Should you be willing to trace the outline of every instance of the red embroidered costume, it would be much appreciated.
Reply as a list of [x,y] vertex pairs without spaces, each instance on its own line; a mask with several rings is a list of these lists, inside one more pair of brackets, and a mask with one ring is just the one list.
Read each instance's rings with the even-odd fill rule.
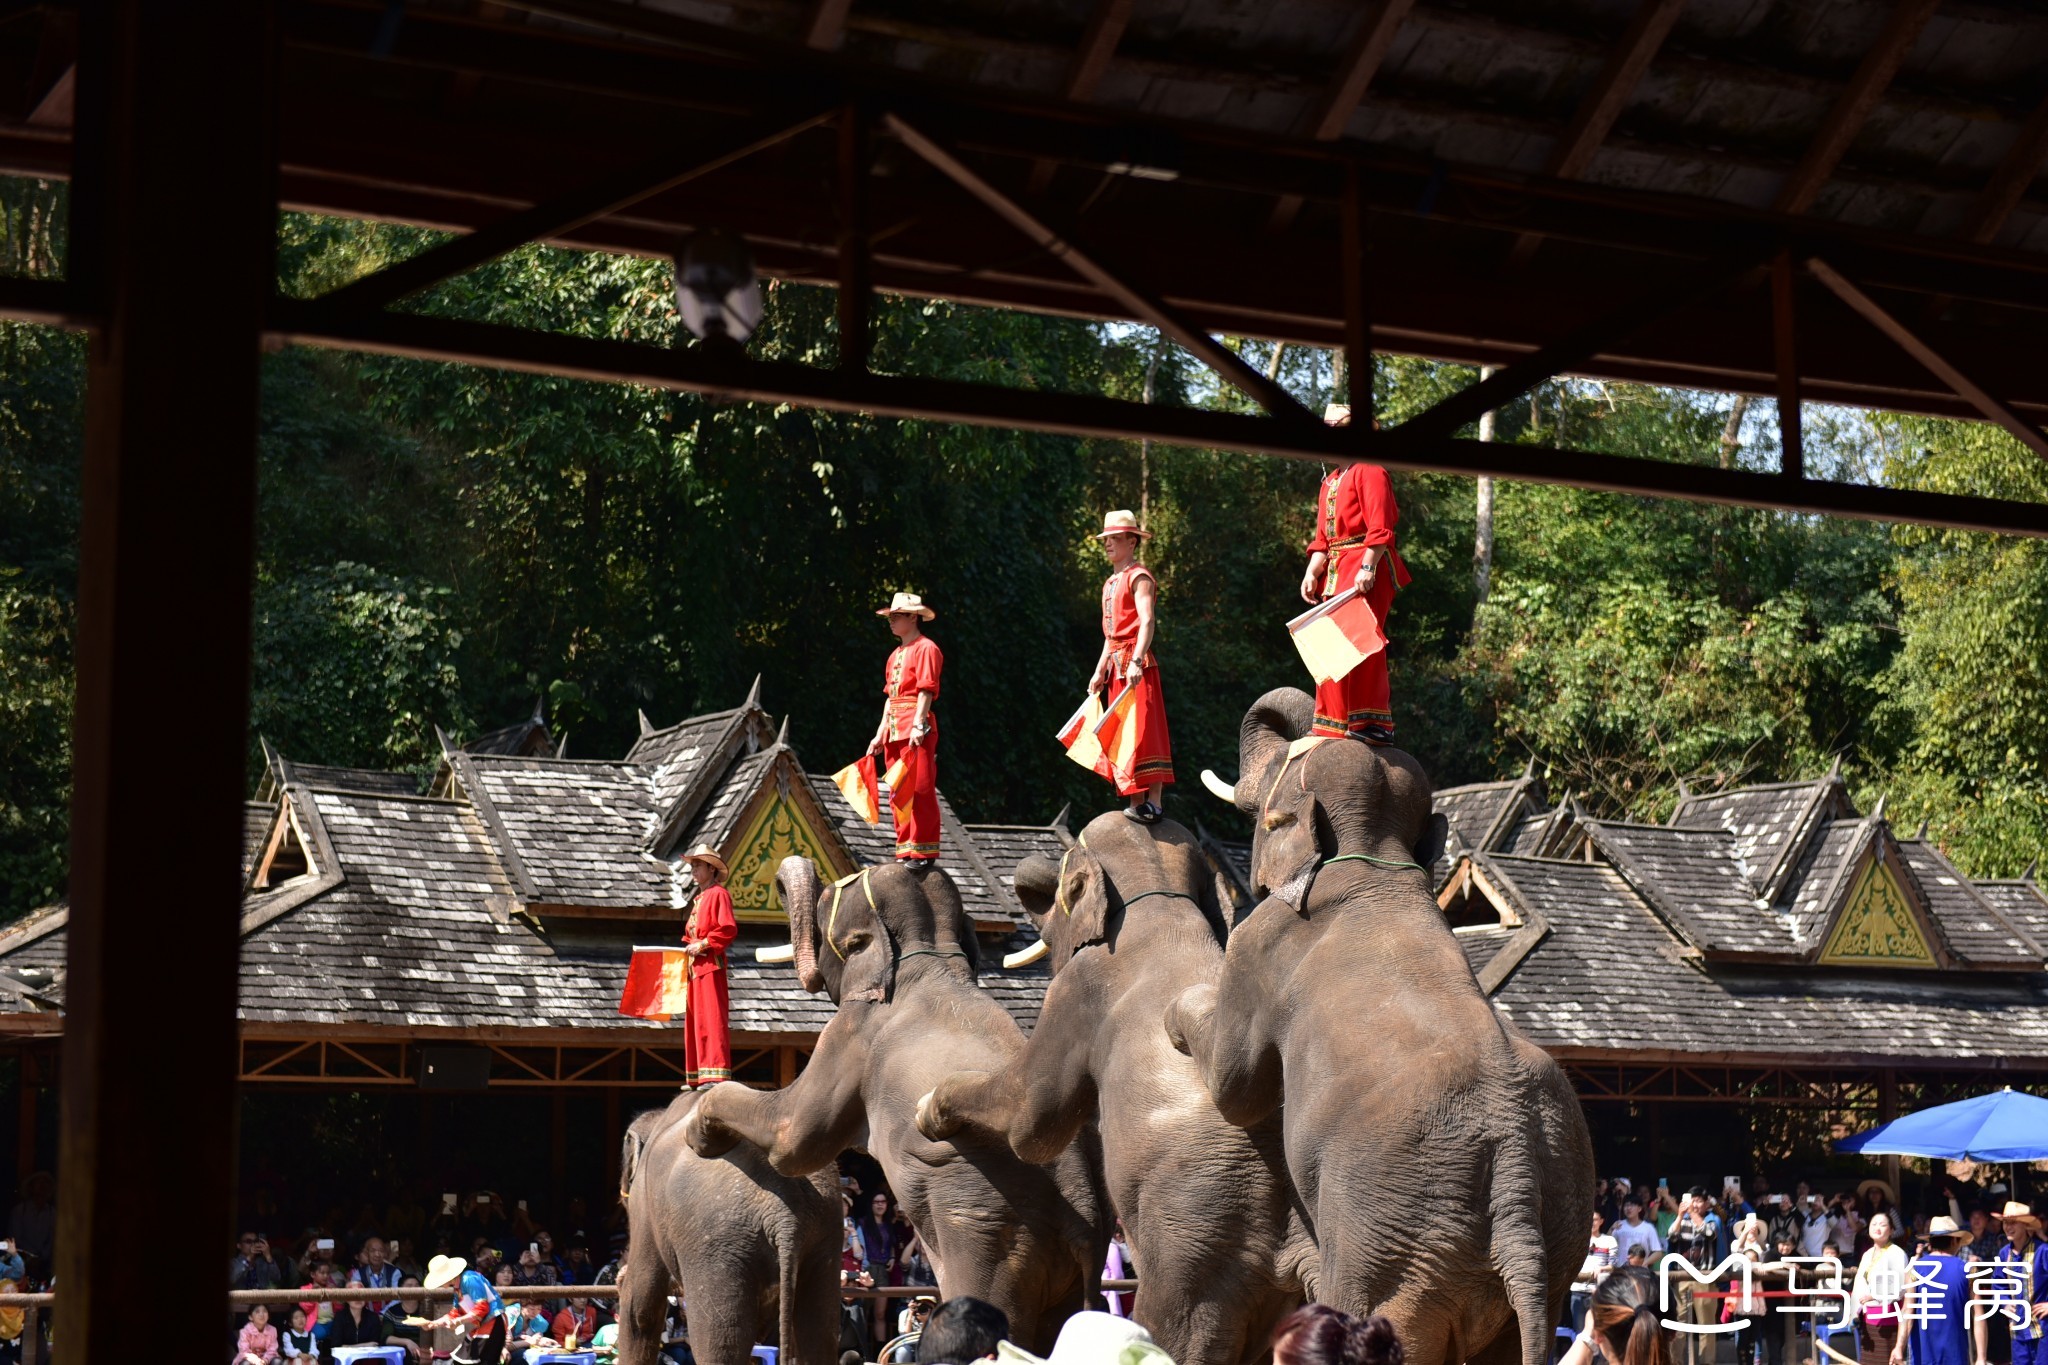
[[[1112,773],[1119,794],[1127,797],[1146,793],[1153,786],[1174,783],[1171,748],[1157,658],[1147,652],[1131,719],[1138,725],[1138,736],[1128,770],[1119,767]],[[1135,588],[1140,579],[1153,581],[1156,594],[1156,580],[1147,568],[1135,562],[1109,575],[1102,588],[1102,627],[1113,671],[1112,697],[1120,692],[1140,631]]]
[[[1323,600],[1352,586],[1369,547],[1384,547],[1385,555],[1365,595],[1385,634],[1387,617],[1396,589],[1412,580],[1395,547],[1399,512],[1388,475],[1382,467],[1359,462],[1331,471],[1324,479],[1318,493],[1315,534],[1308,547],[1311,555],[1322,551],[1328,558],[1320,593]],[[1317,686],[1313,733],[1322,735],[1358,734],[1373,726],[1381,738],[1391,739],[1393,730],[1386,652],[1382,650],[1341,679]]]
[[[896,837],[896,857],[901,860],[936,860],[940,853],[940,816],[936,785],[936,759],[937,727],[935,709],[943,666],[943,654],[935,643],[923,635],[892,650],[885,668],[885,694],[888,710],[881,765],[886,774],[902,761],[904,769],[900,782],[891,789],[890,804]],[[932,694],[926,718],[927,731],[921,743],[912,743],[910,736],[920,691]]]
[[684,943],[701,941],[706,947],[691,961],[685,1022],[685,1086],[706,1086],[732,1078],[729,1033],[729,987],[725,956],[738,931],[731,897],[725,886],[714,883],[699,887],[684,929]]

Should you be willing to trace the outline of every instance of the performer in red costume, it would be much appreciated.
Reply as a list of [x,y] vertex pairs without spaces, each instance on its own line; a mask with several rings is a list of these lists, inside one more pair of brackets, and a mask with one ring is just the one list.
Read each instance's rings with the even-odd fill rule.
[[[1387,472],[1377,465],[1355,462],[1330,469],[1319,488],[1314,535],[1307,548],[1311,556],[1300,588],[1303,599],[1313,605],[1355,585],[1364,594],[1385,634],[1387,618],[1397,587],[1409,583],[1412,577],[1395,548],[1399,512]],[[1383,649],[1341,679],[1317,685],[1313,733],[1328,736],[1353,735],[1374,743],[1391,743],[1394,733],[1386,655]]]
[[1128,798],[1127,816],[1146,824],[1160,819],[1164,787],[1174,781],[1169,734],[1158,665],[1151,651],[1156,629],[1157,584],[1150,570],[1137,560],[1139,541],[1152,533],[1139,528],[1136,516],[1126,509],[1107,513],[1099,538],[1113,568],[1102,589],[1102,627],[1105,643],[1090,687],[1095,691],[1108,687],[1114,697],[1127,685],[1139,688],[1127,723],[1136,727],[1136,742],[1128,751],[1129,761],[1112,769],[1119,794]]
[[879,755],[884,773],[901,766],[901,779],[892,786],[890,804],[896,833],[896,858],[918,868],[935,863],[940,853],[940,816],[936,785],[936,724],[933,711],[939,692],[944,657],[936,644],[921,633],[921,623],[936,616],[916,593],[897,592],[889,606],[880,610],[899,642],[885,666],[885,702],[881,720],[868,752]]
[[691,957],[685,1022],[685,1088],[705,1086],[732,1079],[729,1034],[729,986],[726,953],[736,936],[737,928],[732,899],[723,882],[728,870],[725,862],[709,845],[699,845],[683,857],[697,888],[684,928],[684,949]]

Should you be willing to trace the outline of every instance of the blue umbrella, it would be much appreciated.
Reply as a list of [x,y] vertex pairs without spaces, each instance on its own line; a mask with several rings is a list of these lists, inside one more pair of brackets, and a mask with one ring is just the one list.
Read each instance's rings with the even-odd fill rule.
[[1857,1134],[1835,1144],[1836,1151],[1874,1155],[1896,1155],[2003,1163],[2048,1158],[2048,1099],[2008,1089],[1918,1111]]

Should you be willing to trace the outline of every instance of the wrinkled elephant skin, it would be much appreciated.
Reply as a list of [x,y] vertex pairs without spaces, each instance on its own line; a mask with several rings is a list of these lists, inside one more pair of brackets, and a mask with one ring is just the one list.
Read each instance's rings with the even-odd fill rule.
[[943,870],[883,865],[826,888],[807,859],[784,861],[777,880],[791,916],[795,971],[807,989],[826,992],[839,1006],[802,1074],[785,1090],[760,1092],[729,1082],[710,1089],[684,1128],[698,1153],[715,1153],[745,1142],[761,1150],[775,1169],[791,1176],[824,1169],[847,1147],[863,1146],[875,1157],[929,1251],[943,1297],[971,1294],[1005,1310],[1019,1345],[1044,1353],[1062,1321],[1096,1292],[1108,1236],[1106,1202],[1100,1190],[1099,1153],[1080,1143],[1044,1166],[1019,1159],[1005,1143],[982,1139],[935,1142],[917,1132],[913,1117],[918,1099],[955,1069],[1001,1070],[1013,1065],[1025,1042],[1013,1018],[978,985],[975,936],[955,888]]
[[1189,1051],[1223,1115],[1247,1125],[1280,1111],[1288,1170],[1318,1237],[1312,1296],[1352,1312],[1386,1312],[1399,1326],[1409,1365],[1483,1358],[1546,1365],[1564,1300],[1583,1257],[1592,1192],[1591,1140],[1574,1092],[1556,1063],[1503,1022],[1485,997],[1434,899],[1428,871],[1444,839],[1426,776],[1406,753],[1343,738],[1294,749],[1310,727],[1312,700],[1290,688],[1259,700],[1244,720],[1236,798],[1255,822],[1252,880],[1263,900],[1232,931],[1217,984],[1191,987],[1165,1013],[1165,1033]]
[[659,1351],[671,1287],[687,1301],[691,1347],[699,1365],[748,1365],[753,1344],[774,1338],[790,1365],[834,1365],[837,1359],[841,1208],[836,1179],[823,1172],[809,1179],[778,1175],[757,1150],[743,1146],[721,1159],[702,1158],[685,1143],[682,1127],[700,1096],[686,1091],[667,1108],[642,1114],[628,1128],[622,1156],[621,1196],[628,1208],[630,1239],[619,1304],[618,1365],[662,1365]]
[[955,1073],[919,1104],[918,1127],[932,1139],[972,1132],[998,1137],[1026,1159],[1049,1159],[1090,1126],[1101,1136],[1106,1183],[1141,1272],[1132,1315],[1176,1361],[1230,1365],[1263,1357],[1274,1324],[1302,1299],[1299,1263],[1315,1251],[1294,1207],[1276,1120],[1245,1130],[1227,1122],[1210,1101],[1192,1062],[1173,1050],[1157,1026],[1164,1008],[1188,986],[1213,981],[1223,967],[1224,906],[1229,902],[1194,839],[1178,824],[1141,825],[1113,812],[1092,822],[1060,863],[1034,857],[1018,865],[1013,884],[1048,946],[1055,974],[1032,1036],[1016,1064],[1001,1071]]

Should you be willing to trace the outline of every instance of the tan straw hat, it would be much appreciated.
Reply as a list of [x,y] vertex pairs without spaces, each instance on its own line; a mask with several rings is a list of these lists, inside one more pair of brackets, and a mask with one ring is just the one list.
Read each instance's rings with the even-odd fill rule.
[[929,621],[934,618],[935,612],[924,603],[920,595],[907,592],[896,592],[888,607],[877,610],[876,615],[887,616],[902,613],[916,614],[923,620]]
[[1959,1239],[1966,1240],[1971,1238],[1972,1234],[1968,1229],[1959,1227],[1953,1218],[1946,1215],[1938,1215],[1931,1220],[1926,1234],[1929,1240]]
[[422,1288],[430,1290],[439,1289],[454,1283],[467,1268],[466,1262],[461,1257],[438,1255],[432,1258],[422,1279]]
[[1142,538],[1150,538],[1151,532],[1141,529],[1134,513],[1127,509],[1118,509],[1106,513],[1102,530],[1096,535],[1099,539],[1118,534],[1129,534]]
[[2007,1201],[2000,1216],[2000,1221],[2017,1220],[2027,1223],[2038,1231],[2041,1226],[2040,1220],[2032,1211],[2030,1205],[2012,1201]]
[[729,872],[727,862],[709,844],[700,844],[683,855],[683,862],[704,862],[715,868],[721,877]]

